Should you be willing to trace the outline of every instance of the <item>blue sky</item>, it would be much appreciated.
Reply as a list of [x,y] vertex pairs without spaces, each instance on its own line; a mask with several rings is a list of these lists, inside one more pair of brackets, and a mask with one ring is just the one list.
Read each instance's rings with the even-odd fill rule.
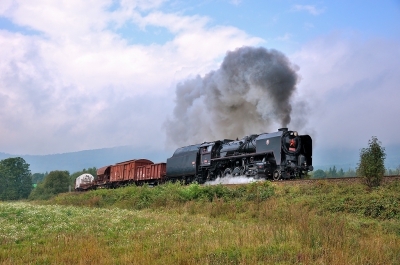
[[[356,33],[366,38],[372,37],[393,38],[399,39],[400,27],[398,27],[400,11],[400,1],[384,1],[378,4],[374,1],[318,1],[312,4],[295,1],[277,1],[230,1],[178,1],[171,5],[165,4],[165,10],[169,12],[176,12],[191,16],[201,16],[209,18],[209,25],[214,26],[218,25],[231,26],[244,30],[251,35],[263,38],[266,44],[284,46],[287,52],[291,52],[298,46],[320,35],[324,35],[333,31],[340,31],[346,34]],[[133,26],[136,34],[132,35],[128,30],[121,30],[122,36],[127,39],[142,37],[145,42],[163,43],[174,37],[167,30],[159,27],[147,27],[145,32]]]
[[176,85],[190,79],[218,70],[227,52],[244,46],[261,47],[281,51],[296,66],[299,79],[293,101],[292,121],[288,127],[313,136],[316,154],[323,148],[337,148],[358,150],[366,145],[372,136],[377,136],[385,146],[400,144],[397,133],[400,129],[398,96],[400,79],[400,1],[316,1],[274,0],[270,1],[222,0],[189,1],[177,0],[122,0],[118,1],[106,0],[94,1],[2,0],[0,7],[0,152],[15,154],[50,154],[126,145],[133,145],[142,148],[172,152],[175,147],[168,145],[163,125],[166,119],[174,116]]

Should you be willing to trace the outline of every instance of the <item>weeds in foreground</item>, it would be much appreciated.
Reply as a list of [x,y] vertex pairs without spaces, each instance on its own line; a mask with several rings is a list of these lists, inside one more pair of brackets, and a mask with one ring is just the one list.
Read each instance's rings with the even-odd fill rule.
[[[366,191],[356,185],[352,187],[337,185],[327,186],[319,184],[313,186],[277,187],[269,183],[259,183],[229,188],[222,186],[213,187],[169,185],[158,188],[142,187],[132,187],[116,190],[102,190],[80,194],[65,194],[45,203],[52,203],[48,205],[24,202],[10,203],[0,203],[0,264],[231,264],[396,264],[400,258],[400,219],[398,214],[379,216],[364,214],[364,210],[369,199],[374,198],[379,204],[381,195],[399,200],[399,186],[394,184],[371,191]],[[352,207],[333,207],[347,202],[352,197]]]

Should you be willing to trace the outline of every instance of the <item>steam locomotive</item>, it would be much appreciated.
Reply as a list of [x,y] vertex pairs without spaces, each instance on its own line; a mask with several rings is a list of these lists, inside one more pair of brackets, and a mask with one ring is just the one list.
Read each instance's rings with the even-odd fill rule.
[[78,181],[75,190],[86,190],[101,187],[113,188],[122,185],[133,183],[140,185],[144,183],[150,183],[157,184],[169,181],[179,181],[187,184],[195,181],[201,184],[213,179],[230,175],[235,176],[244,176],[256,178],[263,178],[276,180],[297,178],[301,178],[308,172],[313,170],[312,161],[312,138],[308,135],[299,135],[297,131],[291,131],[286,128],[282,128],[273,133],[254,134],[235,140],[226,139],[178,148],[171,157],[167,159],[166,163],[160,163],[156,164],[149,160],[145,159],[131,160],[100,168],[97,172],[97,179],[88,182]]
[[281,128],[277,132],[271,133],[255,134],[246,136],[240,140],[222,140],[183,147],[176,150],[172,157],[167,159],[166,176],[170,179],[176,179],[183,180],[189,183],[193,181],[200,183],[210,180],[229,175],[271,179],[275,180],[297,178],[301,178],[308,172],[313,170],[312,161],[312,138],[308,135],[300,135],[295,131],[290,131],[286,128]]

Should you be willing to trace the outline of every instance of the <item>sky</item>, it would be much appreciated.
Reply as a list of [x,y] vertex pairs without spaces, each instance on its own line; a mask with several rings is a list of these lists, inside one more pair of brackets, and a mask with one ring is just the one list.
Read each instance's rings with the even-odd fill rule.
[[218,71],[227,54],[242,47],[264,48],[268,51],[276,50],[285,55],[298,75],[296,88],[291,98],[293,105],[291,122],[286,126],[303,134],[311,134],[316,155],[322,149],[359,149],[366,146],[371,136],[377,136],[384,146],[399,145],[400,79],[400,0],[311,1],[277,0],[254,1],[250,0],[119,0],[67,0],[61,1],[39,0],[1,0],[0,5],[0,152],[15,154],[43,155],[128,145],[172,153],[176,147],[170,144],[166,131],[166,123],[175,117],[178,87],[185,82]]

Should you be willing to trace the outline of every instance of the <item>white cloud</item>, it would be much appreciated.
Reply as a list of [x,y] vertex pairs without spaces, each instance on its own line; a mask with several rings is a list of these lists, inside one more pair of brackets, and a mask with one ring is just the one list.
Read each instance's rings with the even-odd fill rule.
[[286,33],[282,36],[278,36],[280,37],[275,38],[275,40],[282,41],[286,41],[291,40],[289,39],[293,36],[291,34],[287,33]]
[[230,0],[230,3],[237,6],[241,4],[240,3],[243,1],[241,0]]
[[177,14],[167,14],[160,11],[156,11],[151,13],[146,16],[142,17],[136,17],[136,22],[143,28],[148,25],[152,25],[155,26],[168,28],[172,33],[177,33],[186,31],[205,27],[209,21],[209,18],[200,16],[184,16]]
[[301,98],[308,100],[312,110],[308,114],[308,127],[315,131],[316,147],[325,147],[336,148],[340,147],[359,148],[364,147],[372,136],[376,136],[385,144],[400,143],[397,133],[400,129],[400,123],[394,121],[396,113],[400,113],[400,106],[397,102],[400,78],[396,70],[400,68],[400,44],[396,41],[373,39],[364,40],[353,36],[349,40],[338,34],[332,34],[317,39],[304,45],[303,49],[292,56],[293,62],[300,66],[300,73],[303,81],[298,85]]
[[[0,152],[42,154],[121,145],[141,144],[151,138],[154,145],[163,145],[163,135],[159,128],[165,116],[172,108],[173,86],[189,76],[206,73],[218,67],[219,61],[227,51],[245,45],[258,45],[263,39],[252,37],[234,27],[209,25],[209,19],[205,17],[163,13],[159,8],[164,1],[121,1],[116,6],[112,0],[90,1],[37,1],[3,1],[0,5],[0,16],[5,16],[17,25],[33,29],[42,33],[30,36],[4,30],[0,31],[0,131]],[[131,21],[142,27],[153,26],[167,29],[174,34],[172,39],[163,43],[150,45],[130,44],[113,30]],[[142,10],[146,10],[146,15],[142,15]]]
[[292,8],[293,11],[306,11],[311,14],[313,15],[317,15],[321,14],[326,10],[323,8],[319,9],[316,7],[312,5],[294,5]]

